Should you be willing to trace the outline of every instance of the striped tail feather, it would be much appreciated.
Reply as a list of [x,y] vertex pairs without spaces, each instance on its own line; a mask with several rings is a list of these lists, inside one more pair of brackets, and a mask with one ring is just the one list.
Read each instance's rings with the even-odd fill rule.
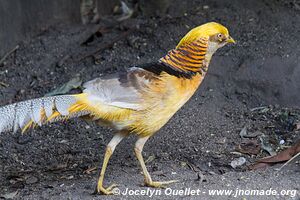
[[86,110],[86,106],[80,102],[81,93],[77,95],[64,95],[60,96],[46,97],[35,99],[25,101],[8,105],[0,108],[0,132],[11,131],[15,132],[19,129],[22,129],[22,132],[37,125],[41,125],[50,122],[60,121],[65,119],[78,117],[89,114]]

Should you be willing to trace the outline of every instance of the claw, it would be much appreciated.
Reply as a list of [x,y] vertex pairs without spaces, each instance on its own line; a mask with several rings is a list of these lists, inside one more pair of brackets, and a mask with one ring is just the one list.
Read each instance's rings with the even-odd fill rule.
[[157,188],[164,188],[168,185],[174,183],[179,182],[179,180],[172,180],[168,181],[152,181],[148,182],[150,181],[147,182],[146,180],[145,185],[147,186]]
[[106,188],[102,187],[104,186],[98,185],[95,192],[97,194],[109,195],[113,195],[114,194],[114,190],[117,186],[117,184],[113,184],[108,187]]
[[119,185],[115,184],[110,185],[107,189],[106,187],[106,190],[110,190],[111,191],[117,187]]

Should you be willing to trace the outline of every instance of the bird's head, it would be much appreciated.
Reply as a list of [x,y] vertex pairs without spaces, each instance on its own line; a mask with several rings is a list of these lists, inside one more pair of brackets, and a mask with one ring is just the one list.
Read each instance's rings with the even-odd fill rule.
[[229,43],[235,43],[235,40],[230,36],[227,28],[220,24],[215,22],[211,22],[204,24],[195,28],[190,31],[183,37],[179,43],[176,48],[178,48],[192,43],[198,40],[203,39],[208,40],[208,49],[207,53],[211,53],[212,54],[219,48]]
[[181,40],[175,49],[169,51],[167,55],[161,58],[160,61],[177,70],[186,73],[193,72],[206,72],[212,56],[218,48],[220,48],[229,43],[235,43],[234,39],[229,35],[227,28],[220,24],[215,22],[210,22],[197,27],[188,32]]

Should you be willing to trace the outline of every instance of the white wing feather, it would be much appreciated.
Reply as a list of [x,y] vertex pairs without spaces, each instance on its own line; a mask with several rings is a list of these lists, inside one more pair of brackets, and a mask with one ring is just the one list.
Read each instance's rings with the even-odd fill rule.
[[123,108],[137,110],[141,109],[141,104],[143,100],[141,98],[141,92],[150,82],[148,78],[144,74],[153,76],[152,72],[149,72],[141,68],[134,67],[129,69],[126,74],[120,75],[116,75],[110,78],[102,77],[104,78],[97,78],[84,84],[83,87],[86,89],[82,92],[89,94],[88,99],[95,104],[100,103],[107,105]]

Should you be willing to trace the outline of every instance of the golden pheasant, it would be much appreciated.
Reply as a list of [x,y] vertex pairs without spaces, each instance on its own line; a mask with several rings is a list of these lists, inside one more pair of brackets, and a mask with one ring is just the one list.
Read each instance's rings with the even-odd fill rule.
[[170,118],[185,104],[194,93],[202,81],[207,71],[212,56],[218,48],[222,47],[228,43],[236,43],[229,34],[228,30],[220,24],[214,22],[210,22],[193,29],[183,37],[175,49],[169,51],[166,55],[155,62],[135,67],[130,68],[124,72],[108,76],[101,77],[85,83],[83,92],[79,94],[65,95],[35,99],[8,105],[0,108],[0,132],[12,130],[15,131],[21,128],[23,132],[32,127],[50,122],[58,121],[70,118],[85,116],[93,120],[98,124],[108,126],[115,129],[116,133],[107,146],[102,167],[96,189],[97,193],[112,194],[115,186],[114,184],[106,188],[103,185],[103,181],[108,162],[116,147],[122,139],[130,134],[136,134],[138,138],[135,144],[134,150],[137,158],[141,166],[144,176],[145,185],[153,187],[160,187],[176,181],[161,182],[153,181],[146,167],[142,154],[143,147],[147,140],[163,126],[167,123]]

